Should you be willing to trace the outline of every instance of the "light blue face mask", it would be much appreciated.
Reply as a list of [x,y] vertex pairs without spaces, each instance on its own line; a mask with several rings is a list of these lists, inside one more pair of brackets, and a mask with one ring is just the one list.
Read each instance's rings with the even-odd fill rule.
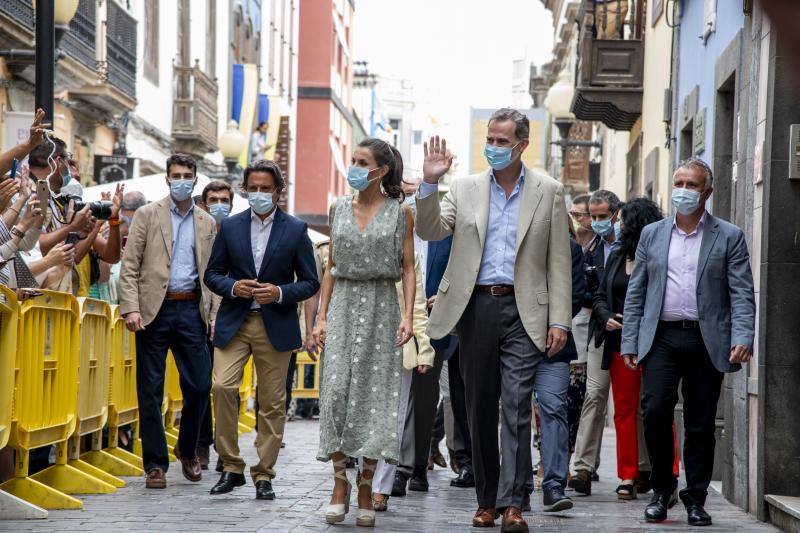
[[248,192],[248,200],[252,210],[257,214],[262,215],[267,214],[274,206],[273,195],[272,193],[258,192]]
[[592,221],[591,226],[593,231],[597,234],[604,238],[609,236],[614,230],[614,225],[611,219],[610,219],[596,221]]
[[230,214],[230,205],[223,203],[217,203],[209,206],[209,212],[218,224],[225,218]]
[[175,201],[180,202],[187,200],[191,197],[194,186],[194,180],[188,180],[180,179],[178,180],[173,180],[169,182],[171,195]]
[[614,225],[614,227],[615,239],[619,241],[622,237],[621,231],[621,221],[617,221]]
[[674,188],[672,192],[672,203],[680,214],[687,215],[694,213],[700,205],[701,192],[683,188]]
[[381,178],[373,178],[373,180],[368,179],[369,173],[377,169],[370,169],[362,167],[350,166],[347,177],[348,184],[355,190],[360,192],[364,190],[369,186],[370,182]]
[[62,188],[65,187],[71,182],[72,178],[71,170],[68,165],[67,168],[67,173],[61,175],[62,181]]
[[518,143],[511,147],[498,147],[487,144],[485,145],[484,154],[491,168],[495,170],[502,170],[508,167],[513,161],[512,153],[514,148],[520,144]]

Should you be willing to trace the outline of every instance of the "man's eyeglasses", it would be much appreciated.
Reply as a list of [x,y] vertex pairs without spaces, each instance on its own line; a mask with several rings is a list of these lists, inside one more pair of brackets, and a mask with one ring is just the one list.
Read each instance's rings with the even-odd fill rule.
[[569,212],[570,216],[571,216],[576,219],[579,219],[585,217],[589,217],[591,213],[585,212]]

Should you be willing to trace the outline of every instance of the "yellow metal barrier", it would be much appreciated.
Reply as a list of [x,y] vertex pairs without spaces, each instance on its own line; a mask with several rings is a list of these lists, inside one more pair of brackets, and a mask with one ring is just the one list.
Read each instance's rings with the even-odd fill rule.
[[256,420],[254,414],[247,409],[248,400],[255,389],[254,384],[254,358],[251,356],[245,366],[243,372],[243,378],[239,390],[239,409],[238,430],[239,434],[251,432],[255,427]]
[[[16,451],[15,472],[13,478],[0,485],[0,489],[47,509],[82,508],[82,502],[66,493],[83,493],[87,485],[95,483],[107,484],[67,464],[67,438],[75,431],[77,404],[79,328],[79,309],[77,300],[71,294],[43,291],[43,295],[24,302],[19,308],[15,385],[10,444]],[[30,450],[51,445],[56,445],[56,463],[28,478]],[[107,485],[112,492],[115,488]]]
[[168,446],[173,454],[179,435],[179,427],[178,418],[183,406],[183,398],[182,391],[180,387],[180,375],[171,350],[167,357],[165,377],[165,398],[167,404],[165,418],[165,429]]
[[[115,476],[132,476],[142,474],[139,469],[120,459],[102,450],[102,430],[107,422],[110,386],[110,368],[112,349],[112,339],[111,330],[112,318],[110,305],[103,301],[86,298],[78,298],[81,316],[81,329],[79,355],[78,415],[76,430],[69,440],[69,464],[114,487],[124,487],[126,482]],[[89,450],[82,454],[81,442],[87,435],[90,441]],[[90,490],[101,493],[108,492],[107,487],[97,486]]]
[[[314,361],[306,352],[301,352],[297,354],[296,375],[294,385],[292,392],[292,397],[299,399],[319,399],[319,366],[318,361]],[[313,367],[313,386],[309,387],[305,385],[305,376],[307,367]]]
[[143,463],[141,457],[124,449],[118,447],[119,431],[120,427],[128,425],[132,426],[134,443],[138,441],[138,399],[136,385],[136,353],[135,334],[127,330],[124,319],[119,313],[119,309],[117,305],[111,307],[112,317],[112,336],[110,374],[109,379],[108,426],[108,447],[104,450],[109,454],[135,467],[134,473],[127,475],[143,475]]
[[12,420],[13,395],[14,391],[15,357],[17,348],[18,306],[15,293],[4,286],[0,286],[0,449],[6,446],[9,440]]

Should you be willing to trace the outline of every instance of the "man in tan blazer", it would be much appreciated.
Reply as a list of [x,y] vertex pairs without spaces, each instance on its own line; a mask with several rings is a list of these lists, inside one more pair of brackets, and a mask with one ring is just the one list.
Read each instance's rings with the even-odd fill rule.
[[[491,170],[453,181],[441,204],[436,192],[438,181],[449,169],[453,160],[444,141],[436,137],[425,147],[424,178],[417,196],[416,229],[421,238],[432,242],[453,234],[452,252],[429,321],[428,333],[432,339],[441,339],[455,328],[461,345],[460,369],[464,378],[479,509],[473,520],[474,527],[493,527],[497,509],[503,512],[503,531],[515,532],[529,530],[520,512],[527,495],[525,481],[531,468],[531,397],[535,385],[542,417],[545,511],[560,511],[573,507],[564,493],[568,463],[568,442],[566,404],[569,365],[559,353],[565,345],[571,319],[571,259],[563,187],[551,178],[534,172],[522,165],[521,156],[528,144],[529,122],[526,116],[512,109],[500,109],[489,120],[485,154]],[[498,400],[502,407],[502,467],[498,452]]]
[[191,481],[200,481],[201,467],[196,453],[200,423],[208,406],[211,386],[211,361],[206,341],[208,324],[213,337],[213,324],[218,300],[202,283],[216,232],[215,221],[205,211],[195,208],[191,194],[196,182],[196,164],[190,156],[172,155],[167,161],[167,182],[170,188],[169,196],[137,210],[131,224],[120,273],[120,309],[129,330],[136,332],[137,364],[137,387],[143,456],[148,488],[166,488],[165,475],[169,462],[161,412],[167,351],[171,349],[181,378],[181,387],[184,399],[176,454],[181,459],[183,475]]

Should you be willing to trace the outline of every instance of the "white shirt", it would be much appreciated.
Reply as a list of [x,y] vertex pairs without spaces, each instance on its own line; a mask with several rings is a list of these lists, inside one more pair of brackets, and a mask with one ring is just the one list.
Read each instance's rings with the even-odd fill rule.
[[[260,270],[264,257],[271,233],[275,215],[277,209],[273,209],[272,213],[263,220],[251,209],[251,249],[257,276]],[[251,309],[257,310],[261,307],[254,298],[251,304]],[[282,302],[282,290],[278,287],[279,293],[278,303]]]
[[697,271],[700,249],[702,242],[706,217],[704,213],[696,228],[688,234],[683,231],[673,222],[668,255],[667,276],[661,316],[661,320],[669,321],[686,320],[698,321],[697,296],[696,292],[697,282]]

